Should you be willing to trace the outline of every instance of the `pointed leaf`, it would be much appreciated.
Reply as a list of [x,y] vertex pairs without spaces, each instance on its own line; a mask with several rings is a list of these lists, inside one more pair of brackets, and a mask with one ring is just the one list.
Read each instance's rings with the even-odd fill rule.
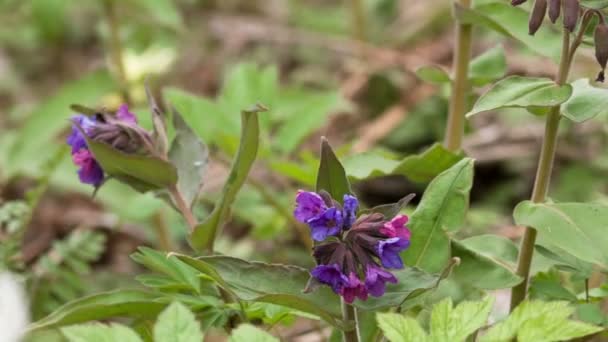
[[386,337],[391,342],[420,342],[431,341],[420,325],[415,319],[398,314],[392,313],[377,313],[377,321],[380,328]]
[[424,66],[418,68],[415,72],[417,77],[424,81],[435,84],[443,84],[450,83],[451,79],[449,73],[440,66],[432,65]]
[[608,114],[608,89],[593,87],[590,83],[589,79],[580,79],[571,83],[573,90],[572,95],[568,101],[561,105],[562,115],[575,122],[580,123],[600,115],[604,116]]
[[344,168],[336,156],[328,142],[325,138],[322,138],[321,153],[321,158],[319,168],[317,175],[316,190],[318,191],[325,190],[337,201],[341,202],[345,194],[353,194],[348,180]]
[[167,258],[165,253],[151,249],[147,247],[139,247],[137,252],[132,254],[131,257],[134,261],[144,266],[153,271],[165,274],[167,275],[176,281],[187,286],[191,290],[200,293],[200,281],[197,270],[175,258]]
[[438,342],[465,341],[469,336],[486,324],[488,318],[492,309],[494,301],[493,297],[487,297],[481,301],[467,301],[461,302],[455,309],[450,298],[446,299],[434,305],[431,315],[431,341]]
[[89,324],[78,325],[62,328],[61,331],[69,342],[113,342],[117,341],[126,342],[140,342],[143,340],[133,330],[126,326],[119,324],[115,324],[107,325],[99,323],[93,323]]
[[183,305],[178,302],[174,302],[161,312],[154,327],[154,340],[157,342],[198,342],[203,341],[203,334],[197,321],[193,313]]

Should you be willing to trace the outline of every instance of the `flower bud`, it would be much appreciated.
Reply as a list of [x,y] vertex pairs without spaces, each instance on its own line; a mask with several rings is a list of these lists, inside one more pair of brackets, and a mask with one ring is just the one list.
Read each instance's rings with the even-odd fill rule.
[[540,27],[544,19],[545,15],[547,11],[547,0],[536,0],[535,4],[530,16],[529,23],[529,34],[534,35]]
[[549,8],[548,12],[549,18],[553,24],[554,23],[555,23],[558,18],[559,18],[561,10],[561,0],[549,0]]
[[511,4],[514,6],[517,6],[522,4],[528,1],[526,0],[511,0]]
[[580,12],[580,6],[578,0],[564,0],[564,26],[569,32],[574,32],[579,18]]
[[595,47],[595,54],[597,62],[600,64],[601,70],[598,75],[596,81],[600,82],[604,82],[604,73],[608,60],[608,27],[603,20],[596,27],[594,35]]

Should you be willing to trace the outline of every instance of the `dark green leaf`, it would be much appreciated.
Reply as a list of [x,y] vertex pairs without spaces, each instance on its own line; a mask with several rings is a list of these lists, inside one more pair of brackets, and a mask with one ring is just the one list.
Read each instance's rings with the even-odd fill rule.
[[326,190],[334,200],[341,202],[345,194],[353,194],[348,180],[344,168],[336,156],[328,142],[325,138],[322,138],[321,151],[321,158],[319,168],[317,175],[316,191]]
[[451,81],[449,73],[442,68],[438,66],[432,65],[428,65],[430,66],[425,66],[421,67],[416,70],[416,75],[422,80],[430,83],[437,84],[441,84],[450,83]]
[[411,194],[401,199],[398,203],[381,205],[368,209],[360,211],[360,215],[370,213],[379,213],[384,215],[384,217],[389,219],[394,217],[399,214],[404,207],[415,197],[415,194]]
[[529,295],[531,299],[550,300],[565,300],[571,302],[576,302],[577,298],[573,293],[564,287],[561,283],[561,278],[559,272],[540,272],[533,277],[529,289]]

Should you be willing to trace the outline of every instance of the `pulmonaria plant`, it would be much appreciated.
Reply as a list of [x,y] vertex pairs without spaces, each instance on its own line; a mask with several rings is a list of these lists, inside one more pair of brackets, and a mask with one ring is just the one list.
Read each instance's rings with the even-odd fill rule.
[[310,226],[312,238],[319,243],[312,249],[317,265],[311,272],[313,282],[328,285],[348,303],[352,303],[356,297],[365,301],[369,295],[379,297],[385,294],[386,283],[397,283],[398,279],[387,269],[400,269],[405,267],[399,253],[408,248],[410,244],[410,232],[406,225],[408,218],[405,214],[386,219],[381,213],[364,214],[357,218],[358,201],[354,196],[344,195],[342,206],[326,192],[313,192],[299,191],[296,197],[295,219]]

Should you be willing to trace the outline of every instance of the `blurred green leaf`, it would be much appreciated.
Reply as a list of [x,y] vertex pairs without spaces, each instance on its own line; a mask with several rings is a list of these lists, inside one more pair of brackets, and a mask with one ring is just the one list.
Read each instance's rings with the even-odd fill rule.
[[263,330],[256,327],[250,324],[242,324],[233,331],[228,341],[231,342],[279,342],[279,340],[273,336]]
[[128,0],[134,5],[148,13],[147,17],[151,18],[154,21],[162,25],[177,31],[183,28],[183,21],[179,9],[176,5],[174,0]]
[[469,195],[473,178],[473,159],[465,158],[436,177],[428,186],[418,206],[412,216],[409,226],[412,231],[411,247],[402,253],[405,263],[411,266],[416,266],[428,272],[435,273],[441,271],[446,264],[450,255],[450,247],[447,232],[452,232],[461,228],[468,207]]
[[581,0],[580,3],[583,6],[588,8],[601,9],[608,7],[608,0]]
[[498,82],[477,100],[472,110],[465,115],[468,117],[483,112],[499,109],[513,107],[549,107],[558,105],[568,100],[572,93],[572,86],[567,85],[560,86],[550,79],[530,77],[510,76]]
[[336,156],[334,152],[326,139],[322,137],[321,148],[321,159],[317,175],[316,188],[317,192],[324,190],[330,194],[332,198],[341,203],[345,194],[353,194],[343,166]]
[[450,83],[451,79],[449,73],[439,66],[429,65],[430,66],[425,66],[418,68],[415,72],[417,77],[424,81],[435,84],[441,84]]
[[529,296],[531,299],[550,300],[565,300],[571,302],[576,302],[577,298],[573,293],[561,284],[561,278],[559,272],[540,272],[533,277],[530,284],[529,292]]
[[498,45],[473,59],[470,66],[469,73],[469,77],[473,85],[479,87],[485,85],[503,77],[506,74],[507,68],[506,58],[504,49],[502,45]]
[[154,340],[157,342],[199,342],[203,341],[203,333],[193,313],[183,305],[178,302],[174,302],[160,313],[154,326]]
[[575,122],[580,123],[600,115],[605,116],[608,112],[608,89],[593,87],[590,83],[590,79],[580,79],[571,83],[571,85],[573,90],[572,95],[561,107],[562,115]]
[[68,340],[70,342],[113,342],[117,341],[126,342],[141,342],[142,340],[132,329],[126,326],[116,323],[108,325],[97,323],[78,325],[62,328],[61,331]]

